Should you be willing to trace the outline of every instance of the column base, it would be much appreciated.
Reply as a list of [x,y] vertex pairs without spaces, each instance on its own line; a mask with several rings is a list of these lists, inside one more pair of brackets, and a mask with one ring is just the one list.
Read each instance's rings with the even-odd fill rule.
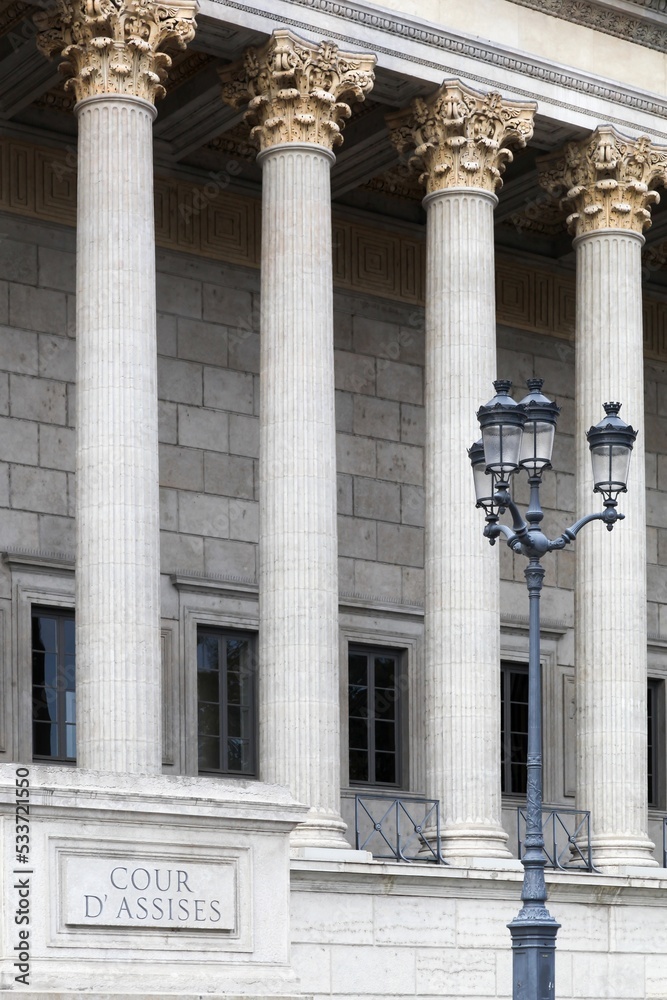
[[591,837],[591,847],[593,863],[596,869],[607,874],[625,874],[618,869],[633,868],[658,868],[659,864],[654,855],[654,843],[642,836],[607,836],[600,835]]
[[347,853],[352,851],[352,847],[345,837],[347,826],[338,813],[320,811],[312,808],[306,815],[305,819],[295,827],[290,836],[290,846],[292,857],[300,855],[293,853],[302,849],[334,850]]
[[441,830],[441,850],[443,856],[449,864],[465,867],[474,866],[476,862],[493,859],[508,862],[515,861],[506,845],[509,836],[500,826],[490,825],[467,825],[455,826]]

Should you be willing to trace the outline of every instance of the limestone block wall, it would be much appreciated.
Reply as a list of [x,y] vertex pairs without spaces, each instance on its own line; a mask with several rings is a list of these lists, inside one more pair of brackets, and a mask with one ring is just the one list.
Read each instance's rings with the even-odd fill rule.
[[[292,960],[303,990],[315,999],[375,1000],[388,995],[429,998],[474,996],[486,1000],[503,1000],[512,996],[512,967],[508,922],[520,908],[521,874],[471,873],[451,868],[351,865],[343,872],[301,862],[292,864]],[[556,874],[548,876],[549,910],[560,923],[556,955],[556,995],[563,1000],[657,1000],[667,993],[664,881]]]
[[[170,765],[175,771],[196,769],[196,747],[184,755],[177,750],[189,737],[187,696],[180,688],[181,667],[191,654],[192,623],[200,612],[209,624],[219,621],[255,628],[258,521],[259,271],[160,249],[158,253],[158,317],[161,507],[166,709]],[[386,609],[400,604],[411,608],[411,663],[418,664],[419,644],[415,639],[423,597],[423,363],[423,310],[416,305],[338,289],[335,294],[335,336],[340,590],[345,597],[365,603],[370,611],[362,642],[404,634]],[[73,548],[75,399],[74,346],[74,234],[71,228],[5,214],[0,222],[0,550],[71,554]],[[574,518],[574,350],[571,342],[502,325],[498,329],[498,374],[513,379],[519,395],[529,375],[543,376],[546,391],[562,405],[552,471],[546,475],[542,492],[546,531],[558,535]],[[550,751],[545,760],[546,799],[569,803],[573,794],[573,615],[574,551],[549,555],[543,603],[548,661],[545,689]],[[647,476],[650,673],[667,682],[667,399],[665,366],[646,361],[646,415],[622,414],[633,423],[644,423],[647,448]],[[518,661],[527,660],[525,561],[500,544],[503,655]],[[21,644],[16,610],[20,587],[8,566],[0,568],[0,646],[5,652],[4,682],[10,688],[27,655]],[[50,579],[42,568],[34,593],[48,580],[48,593],[72,601],[62,573]],[[7,697],[0,752],[11,756],[14,712]],[[187,596],[171,582],[175,574],[204,581]],[[421,791],[419,753],[411,764],[410,790]],[[230,583],[248,589],[243,599],[220,596]],[[373,610],[379,601],[384,607],[382,625]],[[654,834],[660,842],[659,813],[654,813]],[[517,498],[527,500],[525,487],[518,486]],[[213,578],[220,593],[205,589]]]

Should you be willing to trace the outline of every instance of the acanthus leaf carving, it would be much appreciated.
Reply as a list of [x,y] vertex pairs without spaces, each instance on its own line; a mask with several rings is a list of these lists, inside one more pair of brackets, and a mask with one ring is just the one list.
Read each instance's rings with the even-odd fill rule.
[[537,164],[540,185],[554,197],[568,213],[566,222],[571,233],[580,236],[602,229],[628,230],[640,233],[651,225],[651,207],[660,200],[655,186],[667,184],[667,148],[655,146],[646,135],[635,139],[625,138],[609,125],[602,125],[586,140],[567,143],[563,150],[538,159]]
[[66,89],[73,90],[78,100],[103,94],[131,95],[153,102],[165,94],[164,83],[172,58],[160,49],[169,43],[183,50],[194,37],[197,0],[168,0],[162,3],[155,0],[55,0],[51,9],[35,14],[34,20],[39,32],[37,39],[38,48],[48,57],[61,57],[60,69],[66,78]]
[[420,172],[420,179],[429,194],[452,187],[473,187],[495,192],[502,184],[502,172],[513,157],[509,145],[524,147],[532,135],[536,103],[507,101],[497,92],[480,94],[456,80],[444,82],[437,92],[427,98],[415,98],[408,109],[386,116],[391,138],[401,154],[409,154],[409,164]]
[[261,151],[284,142],[316,143],[331,149],[343,142],[342,131],[345,120],[351,116],[351,103],[363,101],[372,88],[374,80],[373,68],[376,60],[374,55],[342,53],[333,42],[325,41],[315,44],[305,41],[287,30],[279,29],[262,49],[247,49],[241,61],[220,71],[223,100],[236,109],[248,104],[245,119],[251,127],[251,137]]

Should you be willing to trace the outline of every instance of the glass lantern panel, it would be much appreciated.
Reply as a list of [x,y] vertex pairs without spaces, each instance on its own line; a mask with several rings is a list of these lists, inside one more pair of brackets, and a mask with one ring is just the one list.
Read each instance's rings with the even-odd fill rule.
[[472,467],[476,499],[477,503],[481,504],[490,503],[492,500],[494,490],[493,489],[494,484],[493,477],[490,473],[486,473],[486,468],[484,463],[479,463]]
[[595,486],[602,492],[617,492],[625,488],[627,482],[631,450],[621,445],[614,445],[604,444],[595,448],[591,452],[593,475]]
[[527,422],[524,427],[519,461],[521,465],[531,471],[538,472],[551,462],[555,431],[555,425],[549,422],[536,420]]
[[487,466],[493,471],[500,473],[510,473],[515,471],[517,467],[523,432],[522,426],[514,424],[501,424],[485,427],[482,432]]

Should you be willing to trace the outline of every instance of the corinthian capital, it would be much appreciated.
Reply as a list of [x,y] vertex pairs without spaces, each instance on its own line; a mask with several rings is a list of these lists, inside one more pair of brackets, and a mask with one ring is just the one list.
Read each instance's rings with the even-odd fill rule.
[[479,94],[456,80],[445,81],[436,93],[425,99],[417,98],[403,111],[387,116],[391,139],[401,153],[412,153],[410,164],[421,170],[420,180],[430,193],[454,187],[480,188],[493,192],[502,186],[501,174],[513,157],[507,144],[523,147],[533,134],[533,117],[537,108],[535,103],[506,101],[499,93]]
[[341,132],[345,120],[351,116],[350,104],[363,101],[372,88],[374,80],[373,68],[376,60],[374,55],[343,53],[333,42],[325,41],[315,44],[305,41],[288,31],[282,29],[274,32],[267,44],[258,50],[250,47],[239,62],[220,71],[223,101],[236,108],[249,104],[244,118],[252,126],[251,137],[261,150],[283,143],[296,142],[316,143],[331,149],[344,141]]
[[154,0],[54,0],[49,10],[35,15],[34,19],[39,31],[37,42],[41,51],[49,57],[62,56],[60,69],[67,78],[66,88],[73,90],[78,100],[103,94],[132,95],[153,102],[165,94],[164,84],[171,61],[170,55],[160,50],[166,43],[184,49],[194,36],[197,0],[180,0],[161,2]]
[[598,127],[588,140],[568,143],[563,150],[537,160],[540,185],[554,196],[561,199],[561,203],[570,213],[567,218],[568,227],[574,235],[584,235],[602,229],[628,230],[640,233],[651,224],[650,206],[660,200],[653,187],[667,184],[667,148],[655,147],[648,137],[629,139],[621,136],[609,125]]

